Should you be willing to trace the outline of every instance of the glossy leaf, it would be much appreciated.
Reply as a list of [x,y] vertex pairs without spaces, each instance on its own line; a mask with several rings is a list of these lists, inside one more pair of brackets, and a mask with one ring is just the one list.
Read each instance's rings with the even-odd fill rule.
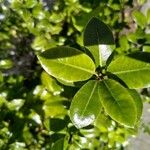
[[105,63],[107,59],[110,55],[112,51],[112,47],[109,45],[113,45],[114,43],[114,41],[112,33],[108,26],[98,19],[99,18],[93,17],[89,22],[86,27],[84,33],[84,44],[90,51],[94,58],[96,65],[97,66],[101,66]]
[[143,106],[142,100],[140,96],[136,90],[132,89],[133,90],[129,89],[129,91],[131,95],[132,96],[136,107],[137,113],[137,122],[139,122],[142,114]]
[[101,102],[107,114],[111,117],[116,121],[120,123],[121,124],[131,127],[133,127],[135,124],[136,119],[137,115],[136,109],[133,98],[132,97],[126,88],[125,88],[117,82],[113,80],[109,79],[104,79],[106,80],[101,81],[99,85],[99,94]]
[[129,54],[125,56],[121,56],[119,57],[113,61],[112,61],[108,67],[108,71],[114,74],[120,78],[122,80],[123,80],[126,85],[130,88],[140,88],[149,87],[150,85],[150,53],[146,52],[138,52],[130,54]]
[[74,82],[65,81],[60,79],[57,79],[57,81],[64,85],[74,87],[75,86]]
[[100,99],[99,95],[98,94],[98,82],[93,80],[91,80],[88,82],[83,86],[81,88],[76,94],[73,99],[72,104],[71,102],[70,113],[70,117],[73,123],[77,128],[81,128],[89,125],[93,122],[101,110],[101,104],[99,99]]
[[56,47],[58,48],[53,48],[49,50],[43,52],[42,54],[38,55],[40,62],[45,71],[54,77],[65,81],[80,81],[89,79],[95,72],[95,66],[93,62],[87,55],[80,51],[74,48],[66,47]]

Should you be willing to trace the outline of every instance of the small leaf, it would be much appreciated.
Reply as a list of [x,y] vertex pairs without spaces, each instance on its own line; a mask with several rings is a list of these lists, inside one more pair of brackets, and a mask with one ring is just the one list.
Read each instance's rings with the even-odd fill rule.
[[42,54],[38,55],[40,62],[45,71],[54,77],[62,80],[70,82],[73,81],[81,81],[89,79],[95,72],[95,66],[92,60],[87,55],[80,51],[74,48],[66,47],[56,47],[58,48],[53,48],[49,50],[43,52]]
[[41,35],[40,36],[36,36],[36,37],[33,42],[32,45],[31,45],[34,50],[39,51],[47,50],[55,46],[56,46],[56,42],[53,40],[52,39],[48,40],[45,36]]
[[118,57],[118,58],[113,61],[112,61],[108,67],[108,71],[116,75],[117,76],[122,80],[123,80],[126,85],[130,88],[140,88],[149,87],[150,85],[150,53],[146,52],[137,52],[126,55]]
[[13,63],[12,60],[8,59],[2,59],[4,60],[0,60],[0,69],[9,69],[13,67]]
[[32,13],[33,17],[34,17],[39,20],[41,20],[45,18],[45,10],[44,12],[42,3],[37,3],[39,4],[36,4],[32,11]]
[[47,118],[50,117],[54,117],[58,116],[65,115],[67,114],[67,110],[63,104],[66,100],[63,98],[59,96],[52,96],[44,102],[43,107],[44,108],[42,108],[45,114],[46,119]]
[[147,23],[146,16],[144,14],[139,11],[135,10],[132,14],[133,18],[137,24],[138,25],[142,28],[144,28],[145,27]]
[[13,99],[11,102],[7,103],[7,105],[10,110],[14,110],[15,111],[16,110],[17,111],[23,106],[25,101],[22,99]]
[[99,18],[93,17],[86,26],[84,33],[84,45],[89,49],[93,56],[96,64],[96,66],[100,66],[104,65],[107,59],[110,55],[112,51],[113,46],[112,48],[110,45],[114,45],[114,41],[112,32],[111,31],[108,26],[98,19]]
[[117,82],[113,80],[109,79],[104,79],[106,80],[101,81],[99,85],[99,94],[101,102],[107,114],[113,119],[121,124],[131,127],[133,127],[135,124],[136,119],[137,115],[135,104],[132,97],[126,88],[125,88]]
[[59,84],[58,86],[57,81],[45,72],[42,72],[41,77],[41,79],[44,86],[45,84],[45,86],[49,92],[51,92],[55,95],[56,95],[60,94],[63,90],[63,89]]
[[37,0],[26,0],[25,5],[27,8],[32,8],[37,4]]
[[82,87],[77,93],[74,97],[72,103],[71,102],[70,113],[70,117],[73,123],[77,128],[81,128],[89,125],[93,122],[101,110],[101,104],[99,98],[100,100],[98,93],[98,82],[93,80],[90,80],[83,86]]
[[119,39],[120,48],[123,50],[121,51],[127,51],[129,49],[129,45],[127,37],[125,35],[123,36]]

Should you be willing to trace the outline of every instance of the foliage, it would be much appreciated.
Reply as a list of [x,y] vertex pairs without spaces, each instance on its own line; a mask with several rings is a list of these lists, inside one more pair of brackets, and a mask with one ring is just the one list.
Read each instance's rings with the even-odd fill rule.
[[[81,0],[50,0],[14,0],[10,1],[2,0],[0,2],[0,108],[1,112],[0,119],[0,149],[20,150],[33,149],[70,149],[101,149],[105,150],[110,149],[122,149],[127,143],[129,136],[136,135],[140,124],[140,119],[142,111],[142,105],[140,96],[145,97],[149,97],[149,69],[149,48],[150,40],[149,35],[150,11],[148,10],[146,15],[139,11],[142,1],[137,2],[131,1],[114,0],[107,1],[89,0],[85,1]],[[133,89],[142,88],[142,93]],[[42,67],[47,71],[43,71]]]

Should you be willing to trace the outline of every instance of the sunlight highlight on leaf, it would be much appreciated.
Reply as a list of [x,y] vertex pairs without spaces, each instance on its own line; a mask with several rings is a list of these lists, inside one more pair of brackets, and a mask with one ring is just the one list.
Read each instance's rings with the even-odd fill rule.
[[73,119],[73,121],[76,123],[74,124],[77,128],[81,128],[85,126],[86,125],[87,126],[91,124],[95,119],[95,116],[94,115],[90,115],[86,117],[85,116],[81,118],[77,113],[75,113]]

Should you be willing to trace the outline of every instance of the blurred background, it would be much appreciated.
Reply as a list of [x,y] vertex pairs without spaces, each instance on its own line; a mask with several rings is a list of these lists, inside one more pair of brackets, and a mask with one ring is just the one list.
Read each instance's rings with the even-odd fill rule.
[[72,150],[110,150],[149,150],[150,146],[150,119],[149,115],[150,109],[150,88],[139,90],[144,104],[144,109],[143,114],[139,128],[129,129],[119,125],[108,117],[104,115],[99,121],[96,126],[92,126],[78,130],[72,124],[68,115],[68,111],[71,100],[75,93],[80,87],[79,85],[65,86],[43,71],[37,59],[36,54],[55,46],[66,45],[83,50],[83,34],[84,28],[88,21],[93,16],[97,16],[110,27],[113,32],[116,44],[115,52],[118,54],[128,53],[136,51],[143,51],[150,52],[150,0],[0,0],[0,150],[61,150],[65,149]]

